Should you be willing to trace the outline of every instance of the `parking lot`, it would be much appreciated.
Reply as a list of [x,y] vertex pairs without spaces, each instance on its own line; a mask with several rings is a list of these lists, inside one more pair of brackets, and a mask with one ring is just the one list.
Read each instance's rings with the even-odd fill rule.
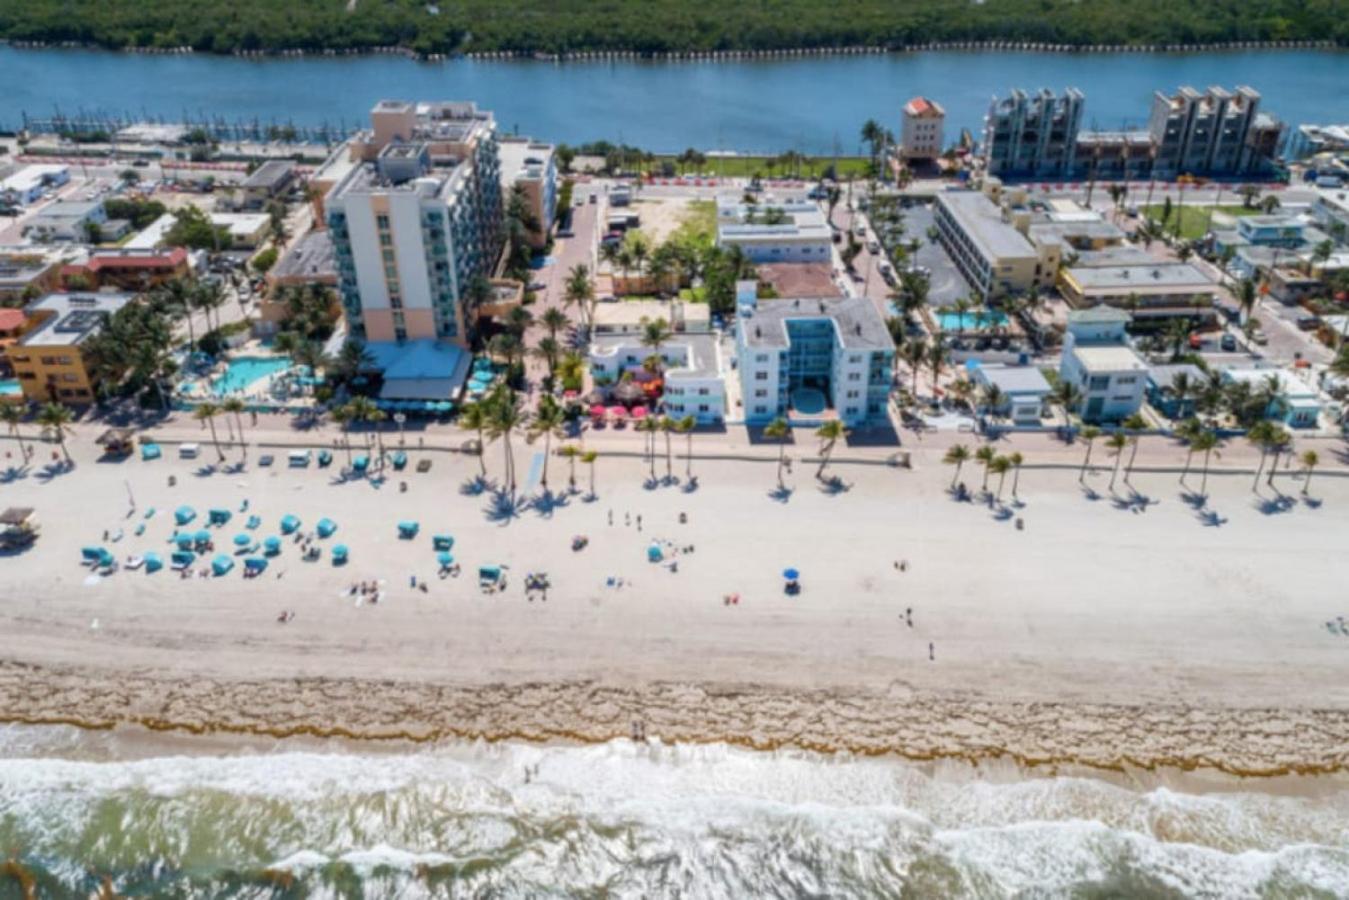
[[904,212],[905,231],[908,239],[919,238],[923,243],[913,260],[914,265],[930,269],[929,303],[935,307],[950,307],[958,297],[969,297],[972,289],[940,244],[928,239],[928,229],[934,227],[934,218],[931,204],[911,207]]

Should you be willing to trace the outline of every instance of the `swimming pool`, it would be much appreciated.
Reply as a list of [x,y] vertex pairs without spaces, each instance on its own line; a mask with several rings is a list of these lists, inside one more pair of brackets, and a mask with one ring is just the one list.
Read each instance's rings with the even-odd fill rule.
[[996,310],[986,310],[980,313],[968,312],[961,313],[950,311],[942,310],[934,313],[938,326],[941,330],[949,332],[988,330],[987,329],[1006,326],[1009,320],[1004,312]]
[[212,392],[218,396],[224,396],[244,390],[257,381],[290,368],[291,362],[285,357],[254,357],[244,356],[234,358],[229,361],[226,372],[212,382]]
[[11,396],[18,396],[22,394],[22,389],[20,383],[17,379],[0,379],[0,397]]

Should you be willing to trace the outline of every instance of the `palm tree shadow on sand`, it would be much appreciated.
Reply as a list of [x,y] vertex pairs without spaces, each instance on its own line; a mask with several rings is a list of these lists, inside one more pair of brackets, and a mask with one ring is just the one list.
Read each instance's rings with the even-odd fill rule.
[[546,487],[539,495],[529,502],[529,506],[542,518],[550,518],[556,510],[567,507],[570,502],[569,498],[565,493],[559,494]]
[[819,488],[821,492],[829,496],[835,496],[850,491],[852,486],[840,477],[836,475],[820,480]]
[[23,466],[10,466],[0,473],[0,484],[9,484],[28,477],[29,472],[28,465]]
[[505,525],[519,517],[525,508],[529,506],[528,499],[501,488],[490,491],[491,499],[484,511],[487,521]]
[[62,475],[74,470],[74,465],[64,461],[60,461],[47,464],[41,468],[35,477],[40,482],[45,483],[50,482]]
[[777,502],[785,504],[789,502],[794,492],[794,489],[785,485],[779,485],[768,493],[768,497]]
[[1270,516],[1283,514],[1293,511],[1297,505],[1296,500],[1292,497],[1276,492],[1275,496],[1271,497],[1257,496],[1253,502],[1254,507],[1263,515]]
[[491,486],[490,482],[482,475],[477,475],[466,479],[460,484],[459,489],[460,494],[464,496],[479,496],[488,491]]
[[1150,496],[1139,493],[1136,489],[1130,487],[1128,493],[1122,495],[1112,492],[1111,499],[1112,506],[1116,509],[1122,511],[1127,511],[1141,514],[1145,512],[1149,506],[1157,505],[1161,501],[1153,500]]

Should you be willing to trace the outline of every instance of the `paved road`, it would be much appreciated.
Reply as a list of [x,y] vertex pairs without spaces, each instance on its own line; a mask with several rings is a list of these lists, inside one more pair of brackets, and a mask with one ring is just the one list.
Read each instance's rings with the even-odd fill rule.
[[[587,186],[577,183],[574,196],[582,201],[582,205],[573,208],[572,238],[555,238],[553,252],[543,267],[530,273],[532,280],[544,284],[543,289],[536,292],[536,302],[529,308],[537,322],[549,307],[561,308],[575,323],[579,323],[580,315],[576,308],[568,309],[564,304],[566,282],[570,271],[577,265],[585,265],[594,275],[598,233],[597,224],[605,206],[602,201],[595,204],[585,202],[590,191]],[[537,382],[548,372],[544,361],[528,357],[527,367],[531,381]],[[534,348],[547,330],[536,324],[526,332],[525,341],[527,347]]]

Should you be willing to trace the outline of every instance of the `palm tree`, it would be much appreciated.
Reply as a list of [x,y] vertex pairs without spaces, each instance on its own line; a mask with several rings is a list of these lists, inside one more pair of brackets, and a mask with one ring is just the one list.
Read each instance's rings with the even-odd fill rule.
[[1078,436],[1086,443],[1086,450],[1081,468],[1079,474],[1079,482],[1082,483],[1089,466],[1094,441],[1101,436],[1101,430],[1097,427],[1088,425],[1081,429]]
[[386,453],[383,441],[383,434],[382,423],[388,418],[388,414],[383,410],[375,407],[364,416],[365,420],[373,425],[373,435],[378,449],[378,463],[381,470],[385,467],[386,460]]
[[652,348],[654,354],[658,359],[660,348],[669,341],[672,335],[668,322],[661,317],[654,320],[644,319],[641,323],[640,341],[643,346]]
[[649,416],[637,422],[635,428],[644,435],[644,452],[648,459],[650,467],[650,480],[654,483],[656,479],[655,468],[655,436],[661,427],[657,417]]
[[682,434],[686,437],[686,477],[691,481],[693,477],[691,467],[693,434],[697,423],[695,418],[690,414],[673,422],[675,432]]
[[665,438],[667,471],[666,480],[668,482],[672,481],[672,456],[671,435],[676,429],[676,422],[667,416],[661,416],[658,421],[660,430],[663,434]]
[[923,363],[927,357],[927,350],[923,340],[916,340],[905,344],[898,353],[910,367],[912,375],[912,392],[916,400],[918,392],[917,387],[918,377]]
[[562,348],[554,337],[546,335],[540,338],[534,350],[534,355],[544,361],[548,371],[548,377],[550,381],[555,379],[557,365]]
[[1275,435],[1276,427],[1273,423],[1266,419],[1262,419],[1250,427],[1246,433],[1246,440],[1251,444],[1259,449],[1261,454],[1255,475],[1253,490],[1258,489],[1259,480]]
[[1111,434],[1106,440],[1106,445],[1111,456],[1115,457],[1115,462],[1109,487],[1113,491],[1123,457],[1123,450],[1129,446],[1129,438],[1122,432],[1117,431]]
[[1130,458],[1125,468],[1125,484],[1129,483],[1129,481],[1141,438],[1141,433],[1149,427],[1147,421],[1139,414],[1135,413],[1126,419],[1122,424],[1123,428],[1128,432],[1131,446]]
[[1272,458],[1268,471],[1267,484],[1273,488],[1273,479],[1277,471],[1278,460],[1281,454],[1286,453],[1292,454],[1293,448],[1293,439],[1291,434],[1281,426],[1275,425],[1269,439],[1269,446]]
[[71,409],[62,404],[55,402],[50,402],[43,405],[38,412],[37,421],[42,428],[44,434],[51,434],[58,443],[68,466],[73,463],[65,442],[70,423],[73,419],[73,413]]
[[487,433],[494,438],[501,438],[503,445],[507,488],[511,496],[514,496],[516,485],[515,467],[510,438],[512,433],[523,424],[525,418],[515,391],[505,384],[495,389],[487,404],[488,415],[486,425]]
[[988,484],[989,474],[989,468],[992,462],[996,457],[996,453],[993,447],[986,445],[976,450],[974,457],[984,468],[984,472],[981,487],[981,493],[986,493]]
[[589,466],[590,474],[590,495],[592,498],[596,496],[595,489],[595,463],[599,456],[598,452],[594,450],[587,450],[581,456],[581,461]]
[[210,402],[204,402],[197,406],[193,413],[193,418],[206,423],[210,429],[213,444],[222,463],[225,459],[225,455],[219,444],[214,418],[221,413],[221,409],[217,404]]
[[349,433],[350,424],[354,419],[353,412],[349,404],[344,404],[333,409],[330,414],[334,422],[339,423],[343,436],[343,443],[346,451],[348,468],[352,465],[352,460]]
[[539,320],[548,332],[550,338],[556,339],[558,333],[565,330],[571,323],[564,311],[556,307],[550,307],[542,313]]
[[568,482],[569,492],[574,492],[576,487],[575,474],[575,465],[577,458],[583,455],[582,451],[577,445],[571,444],[566,444],[559,448],[559,455],[568,461],[569,467],[569,473]]
[[1053,397],[1054,401],[1064,410],[1065,424],[1071,422],[1072,415],[1081,402],[1083,397],[1082,390],[1075,384],[1066,380],[1061,380],[1054,386]]
[[847,428],[839,420],[831,420],[821,425],[816,431],[816,436],[822,441],[821,452],[821,462],[816,474],[817,480],[821,480],[831,458],[832,453],[838,440],[847,436],[848,432]]
[[1019,479],[1019,474],[1024,461],[1024,457],[1020,452],[1014,451],[1007,458],[1013,470],[1014,478],[1012,489],[1012,495],[1015,499],[1018,495]]
[[527,429],[527,439],[531,442],[541,436],[545,438],[544,460],[540,482],[546,493],[548,485],[548,469],[552,436],[563,437],[566,419],[565,410],[551,395],[544,394],[541,398],[534,416]]
[[939,376],[949,357],[949,353],[943,342],[938,337],[927,349],[927,363],[931,372],[934,391],[934,396],[937,387]]
[[1220,440],[1216,430],[1206,429],[1196,435],[1191,444],[1191,448],[1196,452],[1204,453],[1203,459],[1200,497],[1206,496],[1206,485],[1210,459],[1211,455],[1215,454],[1220,444]]
[[247,459],[247,444],[244,438],[244,424],[242,418],[242,414],[247,408],[241,397],[230,397],[223,400],[221,404],[221,411],[234,415],[242,451],[243,458]]
[[947,450],[943,458],[943,463],[956,466],[953,476],[950,489],[954,490],[963,465],[972,457],[967,447],[963,445],[954,445]]
[[[580,314],[582,327],[589,328],[591,319],[590,314],[594,297],[594,290],[588,266],[579,263],[570,270],[566,283],[563,300],[564,306],[576,305]],[[610,247],[614,245],[609,244],[603,246]]]
[[10,433],[19,443],[22,458],[26,460],[28,456],[28,450],[19,428],[25,416],[24,410],[21,405],[13,403],[2,403],[0,407],[0,418],[8,427]]
[[1308,492],[1313,471],[1319,463],[1319,455],[1313,450],[1307,450],[1302,453],[1300,457],[1300,461],[1305,472],[1304,482],[1301,493],[1305,496]]
[[1257,290],[1255,281],[1249,278],[1243,278],[1239,283],[1237,289],[1237,301],[1244,321],[1250,320],[1257,299]]
[[777,468],[777,482],[780,490],[785,488],[782,475],[785,461],[785,442],[791,430],[786,419],[778,417],[764,427],[762,434],[764,438],[774,441],[779,445],[779,454]]
[[1012,466],[1009,457],[998,455],[988,463],[987,469],[992,472],[999,475],[999,479],[996,500],[1000,503],[1005,481],[1005,476]]
[[[370,398],[363,396],[355,396],[348,404],[349,411],[352,421],[363,423],[369,422],[377,407]],[[371,434],[367,431],[364,441],[367,454],[369,453],[371,445]]]
[[983,389],[981,397],[983,407],[987,415],[992,416],[997,414],[997,410],[1006,398],[1001,388],[996,384],[991,383]]

